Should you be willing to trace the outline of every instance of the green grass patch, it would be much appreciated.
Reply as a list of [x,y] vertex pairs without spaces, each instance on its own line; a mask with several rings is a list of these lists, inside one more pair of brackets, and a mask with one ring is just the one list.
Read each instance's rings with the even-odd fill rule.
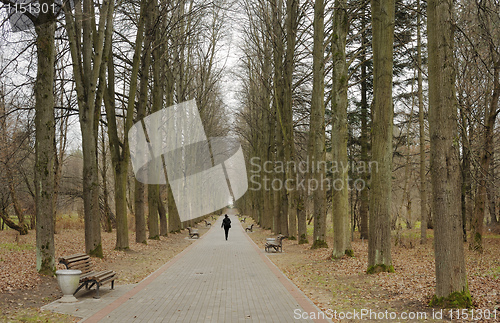
[[0,243],[0,250],[13,251],[32,250],[36,249],[35,248],[33,245],[27,244],[23,244],[11,243],[5,242],[7,243]]

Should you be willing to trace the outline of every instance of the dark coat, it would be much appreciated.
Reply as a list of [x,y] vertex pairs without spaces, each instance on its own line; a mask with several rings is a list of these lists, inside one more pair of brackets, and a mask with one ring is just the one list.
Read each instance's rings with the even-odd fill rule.
[[229,217],[227,217],[223,219],[222,223],[221,228],[224,227],[224,229],[228,229],[231,228],[231,219],[230,221]]

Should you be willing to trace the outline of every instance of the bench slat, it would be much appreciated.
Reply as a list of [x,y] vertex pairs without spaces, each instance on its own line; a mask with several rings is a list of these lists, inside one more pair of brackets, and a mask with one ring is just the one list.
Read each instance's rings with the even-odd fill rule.
[[88,259],[91,257],[85,254],[81,253],[80,254],[76,254],[65,257],[60,257],[58,261],[68,263]]
[[89,272],[80,276],[80,282],[84,282],[92,279],[93,275],[97,272],[90,271],[92,272]]
[[102,280],[98,283],[101,285],[114,281],[116,277],[115,276],[111,276],[111,277],[104,279],[106,280]]
[[84,259],[86,260],[81,260],[73,262],[71,262],[67,263],[68,266],[72,266],[73,267],[78,266],[84,264],[90,264],[91,262],[91,260],[89,259]]
[[110,273],[108,273],[108,274],[96,277],[93,278],[97,281],[97,282],[102,283],[102,282],[107,280],[114,279],[116,273],[112,272]]
[[102,277],[104,277],[110,274],[114,274],[115,273],[111,270],[104,270],[106,271],[95,272],[92,276],[93,279],[98,279]]
[[69,266],[68,269],[79,270],[83,271],[82,272],[82,274],[86,274],[92,271],[91,265],[89,264],[85,265],[77,266]]

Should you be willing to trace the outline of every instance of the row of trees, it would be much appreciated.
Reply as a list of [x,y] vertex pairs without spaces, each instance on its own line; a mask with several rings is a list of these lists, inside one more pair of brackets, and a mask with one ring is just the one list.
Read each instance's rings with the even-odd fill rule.
[[415,221],[412,215],[414,191],[418,191],[422,243],[426,242],[427,228],[434,228],[437,282],[436,289],[437,300],[465,295],[465,306],[469,301],[465,271],[463,242],[470,227],[470,248],[481,252],[486,205],[489,200],[491,222],[497,222],[494,157],[498,144],[494,142],[495,122],[498,112],[498,55],[500,51],[498,32],[499,5],[491,1],[456,3],[449,1],[367,1],[317,0],[313,2],[247,0],[242,4],[246,20],[242,47],[243,57],[240,72],[242,87],[240,98],[243,105],[237,127],[249,160],[249,190],[238,206],[252,215],[260,225],[307,244],[307,222],[314,221],[312,248],[326,247],[326,219],[331,209],[334,233],[332,257],[336,258],[353,254],[350,245],[352,232],[358,227],[361,238],[368,239],[368,272],[393,271],[391,256],[391,229],[397,229],[404,221],[410,229]]
[[[4,38],[6,46],[2,46],[2,114],[3,144],[8,140],[11,147],[24,140],[26,147],[26,158],[33,157],[34,172],[26,172],[26,189],[32,188],[36,215],[37,268],[40,273],[52,275],[54,271],[54,244],[55,216],[60,185],[66,186],[66,179],[61,179],[61,166],[67,158],[68,125],[77,115],[80,127],[82,162],[81,187],[74,194],[83,200],[85,231],[85,252],[93,256],[102,257],[101,232],[102,222],[109,228],[111,218],[116,228],[116,248],[121,250],[129,248],[129,210],[134,212],[137,242],[147,243],[147,239],[156,239],[171,232],[179,231],[182,227],[169,186],[145,185],[131,179],[129,146],[127,133],[133,123],[166,106],[196,98],[207,136],[225,136],[229,129],[223,101],[221,82],[224,76],[221,46],[227,31],[226,21],[230,4],[225,2],[169,1],[116,2],[108,0],[97,2],[83,0],[63,3],[61,12],[42,11],[37,15],[27,15],[35,27],[19,33],[9,33],[9,19],[3,20]],[[15,190],[9,190],[2,216],[8,225],[27,234],[27,227],[23,218],[24,211],[17,207]],[[15,167],[22,157],[19,148],[15,159],[9,159],[9,149],[2,150],[2,168]],[[15,115],[28,127],[24,133],[4,124],[8,120],[13,120]],[[27,72],[28,82],[16,87],[16,77],[9,78],[9,73]],[[31,88],[35,95],[34,100],[23,100],[19,93]],[[40,7],[59,8],[53,0],[40,1]],[[13,205],[19,221],[11,221],[9,204]],[[114,204],[113,209],[109,206],[108,197],[111,193]],[[36,65],[31,62],[31,52],[36,53]],[[107,183],[111,175],[113,179],[111,187]],[[34,128],[29,125],[34,114]],[[8,16],[14,12],[1,11]]]

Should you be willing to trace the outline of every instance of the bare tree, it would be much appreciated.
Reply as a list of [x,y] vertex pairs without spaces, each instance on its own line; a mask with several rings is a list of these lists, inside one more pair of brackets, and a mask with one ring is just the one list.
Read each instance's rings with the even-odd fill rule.
[[431,0],[428,4],[428,14],[427,27],[429,50],[429,117],[431,148],[431,158],[430,163],[433,198],[432,205],[435,223],[434,240],[436,275],[436,293],[432,304],[454,302],[454,306],[470,306],[471,301],[467,285],[461,225],[460,198],[460,178],[458,153],[455,147],[454,139],[457,134],[457,114],[455,92],[455,73],[453,63],[454,30],[453,17],[454,5],[452,0],[441,1]]
[[309,178],[314,179],[316,184],[316,188],[313,192],[314,209],[313,213],[314,223],[314,235],[312,248],[323,248],[327,247],[326,236],[326,188],[324,187],[324,180],[326,177],[325,124],[324,82],[325,65],[324,54],[324,0],[316,0],[314,4],[313,39],[313,90],[311,102],[311,112],[308,150],[311,164],[309,171]]
[[[97,158],[97,142],[98,124],[100,113],[100,107],[105,87],[101,82],[98,88],[98,82],[106,72],[105,65],[101,64],[104,50],[108,46],[104,45],[106,23],[109,19],[108,10],[113,10],[114,6],[110,5],[111,0],[104,0],[99,13],[99,23],[96,27],[96,16],[94,12],[94,6],[92,0],[77,0],[75,4],[75,11],[74,15],[68,4],[63,6],[66,22],[65,26],[68,36],[73,66],[73,72],[78,100],[80,128],[82,135],[83,159],[83,194],[85,218],[85,239],[86,253],[98,257],[103,257],[100,228],[99,194]],[[110,42],[112,38],[105,39]]]
[[[40,274],[53,276],[55,268],[54,221],[54,186],[55,134],[54,105],[54,86],[55,36],[56,21],[53,13],[41,11],[35,28],[36,33],[37,55],[38,60],[37,69],[37,78],[35,86],[35,96],[36,100],[35,107],[35,125],[36,129],[35,154],[35,183],[36,209],[36,243],[37,269]],[[54,0],[40,0],[40,6],[46,4],[49,8],[54,4]]]
[[390,222],[392,174],[392,165],[393,111],[392,93],[393,61],[393,50],[395,7],[395,0],[371,0],[373,39],[373,73],[374,85],[372,139],[372,160],[376,162],[377,168],[372,174],[370,197],[369,237],[368,250],[368,273],[383,271],[393,271],[391,255],[391,243]]
[[349,209],[348,196],[348,173],[344,170],[346,165],[348,165],[347,146],[348,133],[347,128],[347,113],[348,103],[347,98],[348,76],[346,57],[346,40],[349,27],[348,22],[347,5],[347,1],[343,0],[336,0],[333,15],[333,22],[331,39],[332,63],[332,147],[333,163],[339,166],[333,175],[332,182],[332,190],[333,194],[332,203],[332,213],[334,232],[334,242],[332,256],[335,258],[339,258],[346,254],[352,255],[350,243]]

